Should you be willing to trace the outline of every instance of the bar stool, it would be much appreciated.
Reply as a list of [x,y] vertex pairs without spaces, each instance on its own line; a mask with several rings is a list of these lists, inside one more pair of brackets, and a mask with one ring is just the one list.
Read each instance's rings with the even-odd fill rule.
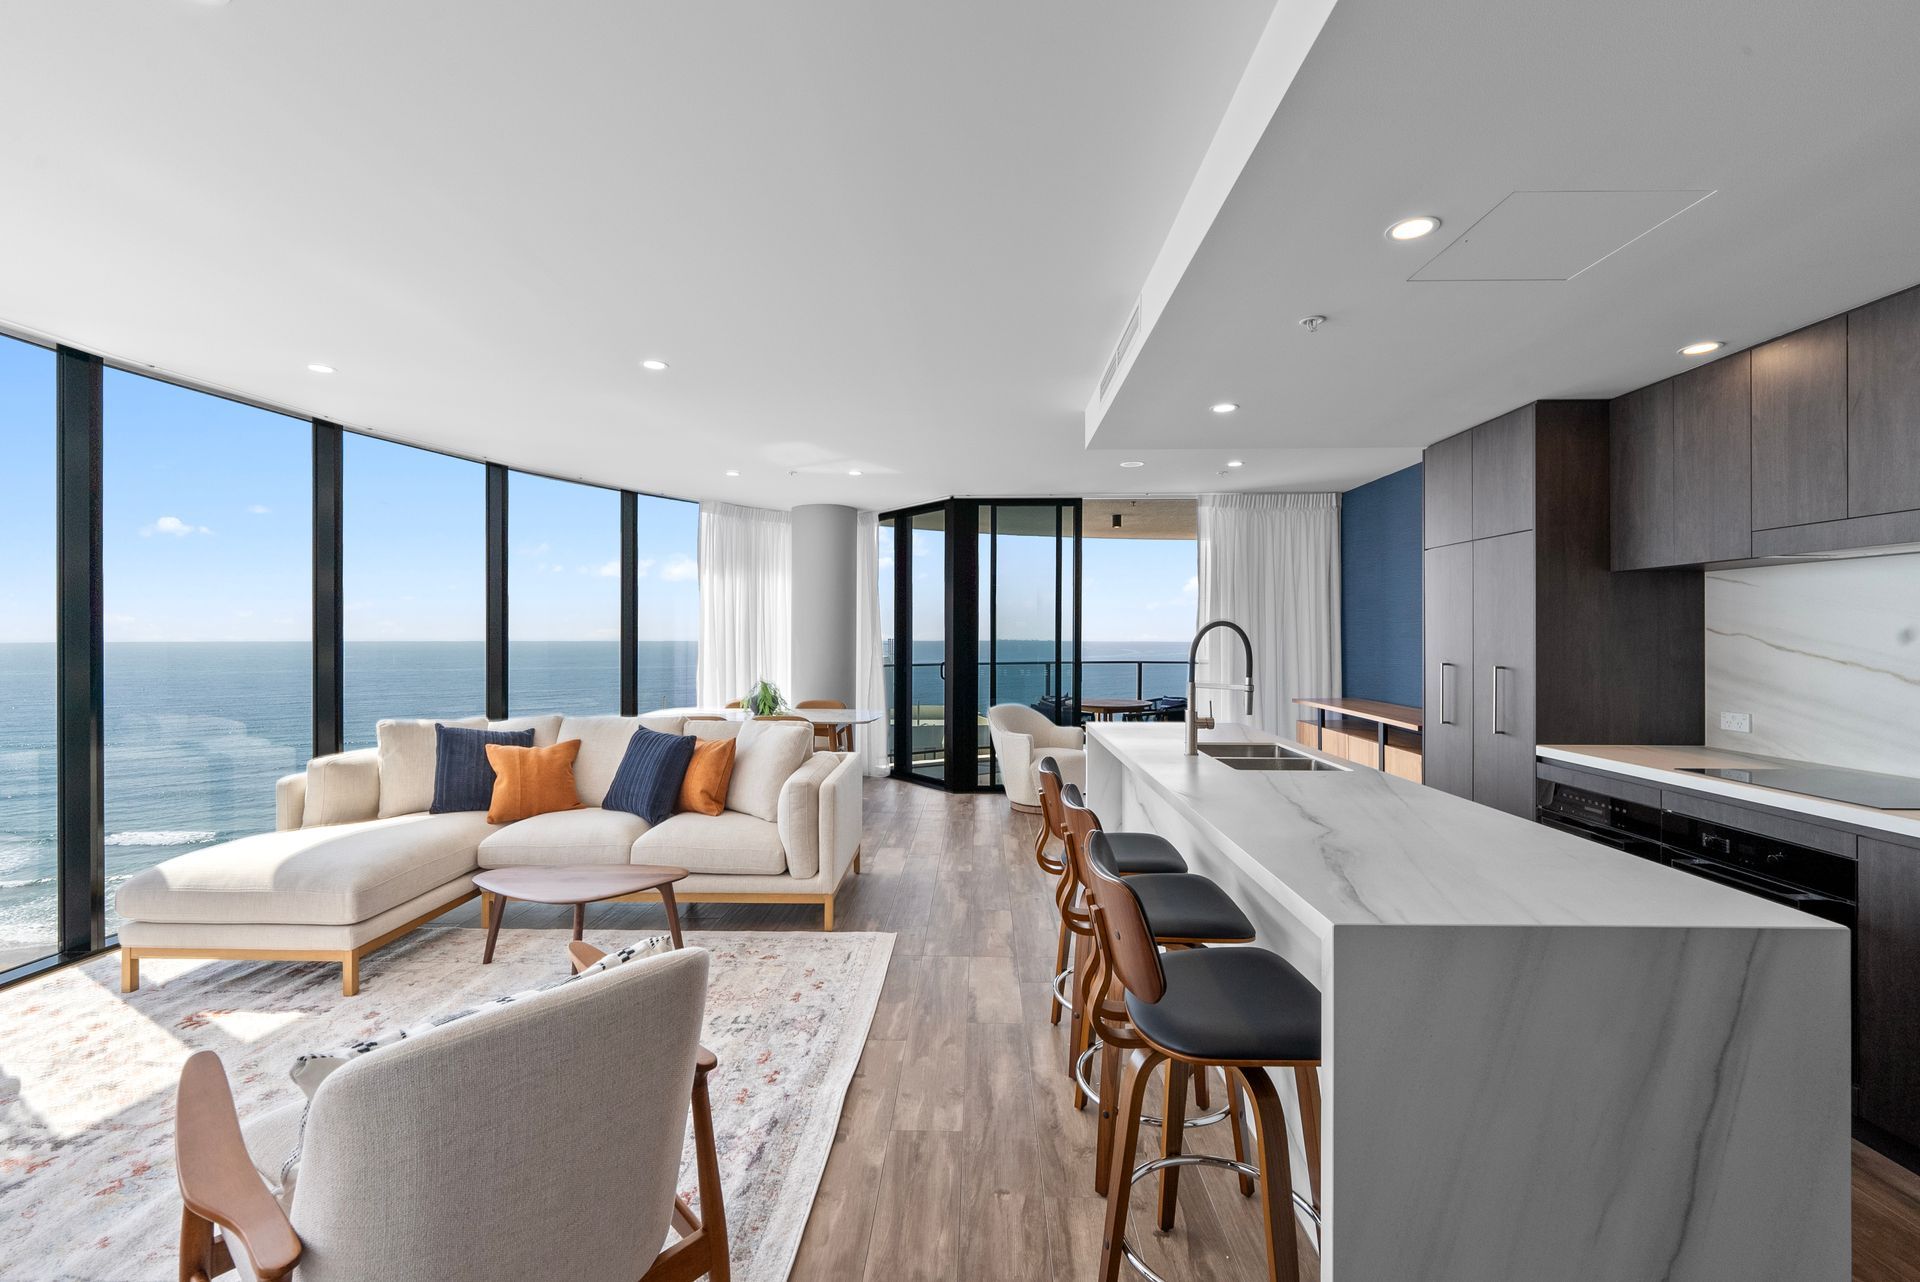
[[[1064,850],[1067,833],[1061,798],[1065,784],[1056,760],[1047,755],[1038,762],[1042,823],[1034,851],[1037,864],[1056,879],[1056,904],[1061,918],[1050,1007],[1050,1022],[1057,1025],[1063,1009],[1071,1011],[1073,1003],[1063,989],[1075,970],[1068,957],[1074,936],[1091,941],[1091,925],[1074,893],[1078,883],[1066,880],[1067,866]],[[1188,867],[1176,847],[1153,833],[1126,834],[1115,854],[1123,874],[1186,872]],[[1062,841],[1063,855],[1056,861],[1045,853],[1050,838]]]
[[[1105,1192],[1108,1183],[1111,1129],[1115,1116],[1114,1093],[1120,1051],[1145,1045],[1134,1036],[1111,963],[1095,931],[1086,981],[1078,994],[1085,1017],[1076,1021],[1074,1054],[1075,1108],[1087,1097],[1101,1105],[1095,1175],[1097,1192]],[[1163,949],[1188,949],[1252,942],[1254,925],[1226,893],[1210,879],[1194,873],[1152,873],[1126,879],[1140,900],[1152,940]],[[1066,785],[1061,801],[1067,818],[1070,873],[1081,888],[1090,880],[1089,862],[1118,877],[1110,834],[1101,831],[1097,815],[1083,804],[1074,785]],[[1178,1112],[1165,1124],[1193,1128],[1232,1118],[1236,1145],[1242,1144],[1239,1095],[1230,1089],[1227,1106],[1205,1116],[1183,1120]],[[1211,1108],[1204,1070],[1192,1077],[1196,1105],[1203,1110]],[[1087,1080],[1088,1066],[1098,1053],[1101,1071],[1096,1084]],[[1159,1126],[1163,1120],[1142,1114],[1142,1124]],[[1176,1088],[1171,1072],[1167,1090]]]
[[[1221,1167],[1258,1181],[1263,1201],[1269,1282],[1298,1282],[1298,1264],[1285,1122],[1275,1086],[1264,1069],[1284,1067],[1294,1069],[1311,1199],[1301,1204],[1317,1221],[1320,1199],[1318,1070],[1321,1053],[1321,999],[1318,990],[1280,955],[1254,946],[1161,953],[1131,880],[1114,875],[1097,854],[1086,860],[1093,922],[1104,958],[1125,990],[1124,1004],[1137,1046],[1130,1054],[1113,1135],[1100,1282],[1116,1282],[1123,1259],[1151,1282],[1159,1280],[1125,1238],[1132,1184],[1157,1172],[1162,1176],[1157,1216],[1163,1232],[1173,1228],[1179,1170],[1186,1166]],[[1247,1162],[1236,1133],[1236,1159],[1182,1153],[1185,1080],[1211,1066],[1225,1070],[1231,1090],[1244,1090],[1253,1103],[1258,1163]],[[1132,1167],[1148,1081],[1163,1062],[1169,1069],[1160,1158]],[[1096,851],[1103,838],[1095,831],[1087,844]]]

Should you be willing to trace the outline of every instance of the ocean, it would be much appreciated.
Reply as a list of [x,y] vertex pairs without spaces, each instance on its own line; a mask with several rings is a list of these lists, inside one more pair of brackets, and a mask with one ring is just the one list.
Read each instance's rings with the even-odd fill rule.
[[[274,827],[274,781],[305,766],[311,745],[310,650],[305,643],[110,643],[106,648],[104,713],[108,930],[118,929],[111,907],[114,888],[128,877],[175,854]],[[0,968],[50,952],[55,940],[55,676],[52,644],[0,643]],[[375,721],[384,717],[472,716],[484,708],[484,643],[473,642],[349,642],[345,649],[347,747],[373,746]],[[514,710],[600,714],[618,709],[617,646],[612,642],[516,643],[510,655],[509,688]],[[1088,642],[1084,648],[1084,696],[1176,695],[1184,687],[1185,642]],[[693,642],[642,642],[638,666],[642,709],[694,703]],[[997,701],[1034,703],[1056,690],[1052,642],[1002,641],[998,646]],[[939,642],[915,642],[914,702],[923,709],[944,705]],[[980,712],[989,700],[988,664],[981,664]]]

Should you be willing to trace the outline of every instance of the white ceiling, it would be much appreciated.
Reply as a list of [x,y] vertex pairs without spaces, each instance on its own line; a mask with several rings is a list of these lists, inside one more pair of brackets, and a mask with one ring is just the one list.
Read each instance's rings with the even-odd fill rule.
[[[1173,442],[1222,448],[1423,445],[1538,397],[1611,396],[1685,368],[1675,349],[1700,337],[1746,346],[1920,281],[1920,75],[1920,7],[1911,0],[1850,0],[1840,7],[1783,0],[1608,0],[1607,4],[1542,6],[1537,0],[1339,0],[1208,231],[1171,286],[1119,389],[1089,408],[1087,425],[1097,453]],[[1565,281],[1408,281],[1513,192],[1630,191],[1713,194]],[[1567,200],[1566,261],[1590,262],[1595,212],[1623,202]],[[1396,245],[1382,235],[1389,222],[1419,212],[1441,216],[1444,227],[1427,241]],[[1537,223],[1504,247],[1515,260],[1538,257]],[[1655,199],[1643,217],[1622,213],[1623,237],[1665,214]],[[1296,324],[1315,312],[1331,319],[1314,335]],[[1222,418],[1207,407],[1228,399],[1243,408]]]
[[[1273,0],[1030,0],[527,4],[485,0],[22,0],[7,5],[0,80],[0,323],[385,435],[550,472],[652,491],[777,506],[826,501],[882,507],[953,493],[1076,493],[1213,487],[1219,453],[1151,452],[1137,475],[1082,449],[1081,409],[1265,22]],[[1282,464],[1250,459],[1249,479],[1320,481],[1346,465],[1310,453]],[[672,363],[664,375],[637,368],[647,355]]]

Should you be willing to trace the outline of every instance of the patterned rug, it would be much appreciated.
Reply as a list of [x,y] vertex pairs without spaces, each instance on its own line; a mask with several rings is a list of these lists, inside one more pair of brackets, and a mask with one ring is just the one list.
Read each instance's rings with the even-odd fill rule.
[[[173,1093],[181,1063],[195,1049],[213,1049],[224,1060],[242,1120],[299,1096],[287,1072],[299,1052],[328,1049],[497,994],[526,990],[566,973],[564,931],[503,929],[494,964],[481,968],[479,930],[428,926],[370,957],[359,997],[341,999],[336,965],[146,961],[139,993],[118,994],[117,954],[0,992],[0,1278],[12,1282],[161,1282],[176,1277],[179,1200],[172,1167]],[[789,1273],[894,947],[891,934],[688,933],[687,940],[713,952],[704,1042],[720,1059],[710,1085],[735,1278],[745,1282],[777,1282]],[[609,949],[645,936],[646,931],[588,931],[588,941]],[[680,1175],[689,1196],[695,1184],[690,1146]]]

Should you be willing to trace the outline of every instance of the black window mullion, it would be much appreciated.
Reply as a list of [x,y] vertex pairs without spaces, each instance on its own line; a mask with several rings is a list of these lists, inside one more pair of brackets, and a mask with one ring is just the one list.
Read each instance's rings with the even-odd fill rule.
[[57,556],[57,917],[60,951],[80,956],[105,947],[104,664],[102,545],[103,365],[99,357],[61,346],[57,353],[57,491],[56,514]]
[[312,672],[313,755],[322,756],[340,752],[344,742],[343,461],[344,433],[339,425],[317,419],[312,422],[313,446],[312,627],[313,631]]
[[486,705],[488,718],[497,720],[507,717],[509,704],[508,675],[508,468],[489,462],[486,466]]
[[638,604],[639,582],[638,543],[638,493],[624,490],[620,492],[621,529],[620,538],[621,611],[619,664],[620,670],[620,707],[622,716],[638,715]]

